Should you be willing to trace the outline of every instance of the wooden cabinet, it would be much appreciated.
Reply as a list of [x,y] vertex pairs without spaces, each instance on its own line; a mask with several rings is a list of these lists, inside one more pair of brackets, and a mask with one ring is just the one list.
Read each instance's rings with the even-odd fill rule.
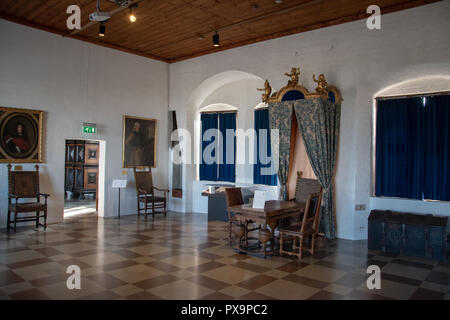
[[447,242],[449,229],[447,217],[441,217],[430,215],[423,215],[390,211],[376,210],[372,210],[369,217],[368,226],[368,249],[377,250],[395,254],[401,254],[439,260],[446,260],[448,256]]
[[75,197],[79,197],[84,198],[85,194],[92,194],[96,196],[97,185],[98,181],[99,143],[94,141],[72,140],[66,140],[66,147],[65,178],[65,190],[68,191],[73,192]]

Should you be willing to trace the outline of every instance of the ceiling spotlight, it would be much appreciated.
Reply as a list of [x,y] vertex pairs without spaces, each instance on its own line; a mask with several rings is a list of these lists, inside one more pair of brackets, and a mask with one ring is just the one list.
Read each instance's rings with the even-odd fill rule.
[[220,46],[219,41],[219,34],[216,32],[213,36],[213,45],[214,47],[218,47]]
[[102,21],[99,27],[99,35],[100,37],[104,37],[105,36],[106,28],[105,24]]
[[130,9],[129,20],[132,24],[133,23],[137,20],[135,13],[134,15],[134,10],[133,10],[135,6],[131,6]]
[[280,4],[284,1],[280,0],[275,0],[273,1],[277,4]]

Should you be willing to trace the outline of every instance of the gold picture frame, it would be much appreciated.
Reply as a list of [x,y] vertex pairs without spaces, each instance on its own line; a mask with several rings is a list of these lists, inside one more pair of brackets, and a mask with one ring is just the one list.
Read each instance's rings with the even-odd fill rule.
[[156,144],[157,146],[157,119],[139,117],[124,115],[123,118],[123,130],[122,153],[122,168],[140,168],[147,167],[154,168],[156,167],[157,151]]
[[43,125],[43,111],[27,109],[4,107],[0,107],[0,163],[42,163]]

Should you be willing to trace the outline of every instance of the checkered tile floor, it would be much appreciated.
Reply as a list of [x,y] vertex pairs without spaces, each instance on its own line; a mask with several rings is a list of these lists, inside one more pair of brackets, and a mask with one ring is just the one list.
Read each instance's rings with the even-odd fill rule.
[[[135,216],[128,216],[121,219],[97,219],[96,215],[79,216],[48,227],[47,231],[27,227],[19,228],[17,234],[0,231],[0,299],[446,299],[450,298],[450,263],[401,256],[383,255],[377,252],[367,252],[365,241],[352,241],[338,240],[331,242],[322,241],[315,257],[306,255],[300,263],[292,258],[275,256],[264,259],[236,253],[227,246],[227,224],[222,222],[207,222],[206,215],[169,213],[166,218],[159,215],[153,220]],[[377,264],[382,270],[381,290],[367,290],[366,285],[366,266]],[[68,290],[66,268],[75,264],[81,268],[81,290]]]

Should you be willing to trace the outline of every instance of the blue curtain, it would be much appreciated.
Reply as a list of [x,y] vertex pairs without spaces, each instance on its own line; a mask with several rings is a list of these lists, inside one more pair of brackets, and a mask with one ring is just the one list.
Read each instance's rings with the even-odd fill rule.
[[[277,184],[277,173],[270,175],[265,174],[261,174],[262,168],[269,168],[273,162],[270,162],[265,164],[261,163],[260,153],[264,156],[271,158],[271,143],[270,138],[269,115],[269,109],[261,109],[259,110],[255,110],[254,117],[254,128],[256,132],[256,162],[253,169],[253,184],[263,184],[267,185],[276,186]],[[266,136],[260,134],[260,129],[266,129]]]
[[[220,181],[235,182],[235,165],[236,143],[236,113],[219,113],[219,129],[222,135],[221,144],[220,142],[222,153],[220,157],[219,169],[219,173],[218,180]],[[227,138],[227,130],[231,133],[230,128],[232,131],[232,135]]]
[[[218,176],[217,169],[217,164],[215,160],[212,164],[207,164],[203,158],[203,152],[206,147],[212,142],[216,143],[216,148],[218,144],[214,136],[211,141],[203,141],[203,134],[209,129],[218,129],[218,114],[201,114],[201,126],[202,130],[201,137],[201,153],[202,161],[200,164],[200,180],[217,181]],[[216,157],[216,149],[210,154],[214,157]]]
[[425,162],[424,167],[424,199],[443,200],[450,201],[450,95],[442,95],[440,96],[426,97],[426,102],[424,110],[425,115],[424,120],[425,133],[424,143],[425,149],[424,158]]
[[424,154],[423,127],[423,105],[421,96],[414,98],[407,98],[384,100],[379,100],[377,108],[376,137],[376,196],[398,197],[416,199],[422,199],[423,181],[423,158]]

